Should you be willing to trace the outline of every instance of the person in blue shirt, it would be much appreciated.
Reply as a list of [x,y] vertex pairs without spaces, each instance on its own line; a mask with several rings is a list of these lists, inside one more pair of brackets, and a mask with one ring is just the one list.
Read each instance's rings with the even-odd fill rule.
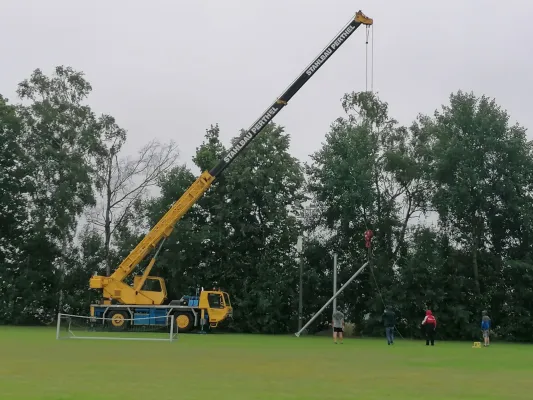
[[490,345],[490,334],[491,320],[489,316],[488,315],[487,311],[483,311],[482,313],[481,328],[483,334],[484,342],[484,346],[487,347]]

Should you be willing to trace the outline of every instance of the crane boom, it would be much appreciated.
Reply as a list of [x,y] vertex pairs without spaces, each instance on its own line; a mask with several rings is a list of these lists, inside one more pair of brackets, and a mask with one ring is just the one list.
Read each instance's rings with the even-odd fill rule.
[[366,25],[373,25],[373,20],[367,17],[359,10],[355,16],[309,65],[308,65],[300,75],[274,102],[252,125],[240,138],[240,139],[214,168],[210,170],[210,175],[216,178],[228,167],[235,158],[262,130],[281,110],[288,102],[338,49],[351,35],[361,24]]
[[[176,202],[121,263],[110,277],[96,276],[91,277],[90,288],[103,288],[104,298],[115,299],[124,304],[147,304],[141,289],[138,285],[133,288],[123,282],[124,280],[134,269],[162,240],[170,235],[176,224],[208,189],[216,178],[222,173],[280,111],[288,102],[340,47],[360,25],[372,25],[374,21],[358,11],[345,27],[338,34],[304,70],[300,75],[263,113],[239,139],[213,169],[203,172],[189,188]],[[144,282],[153,264],[152,261],[139,282]]]

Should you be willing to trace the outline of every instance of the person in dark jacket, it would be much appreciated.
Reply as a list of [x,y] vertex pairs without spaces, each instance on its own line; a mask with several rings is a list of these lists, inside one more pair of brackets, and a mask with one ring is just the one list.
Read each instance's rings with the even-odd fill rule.
[[424,330],[425,335],[426,339],[426,347],[427,345],[428,347],[431,342],[431,346],[434,346],[434,342],[437,323],[436,319],[433,314],[431,310],[427,310],[426,315],[423,321],[422,322],[422,327]]
[[383,324],[384,322],[385,329],[388,345],[390,345],[394,343],[394,333],[396,316],[391,306],[387,306],[382,316]]

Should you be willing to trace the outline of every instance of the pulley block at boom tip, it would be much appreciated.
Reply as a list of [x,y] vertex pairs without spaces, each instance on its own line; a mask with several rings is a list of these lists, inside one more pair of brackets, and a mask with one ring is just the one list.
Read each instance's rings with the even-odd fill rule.
[[373,19],[368,17],[360,10],[356,12],[355,19],[358,23],[359,22],[364,25],[373,25]]

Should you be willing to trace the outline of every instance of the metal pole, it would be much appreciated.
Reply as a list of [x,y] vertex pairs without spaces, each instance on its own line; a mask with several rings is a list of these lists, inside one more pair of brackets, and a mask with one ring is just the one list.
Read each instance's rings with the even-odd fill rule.
[[335,293],[333,297],[328,300],[325,304],[296,334],[295,332],[295,336],[299,337],[304,330],[321,314],[338,295],[357,277],[369,263],[367,260],[359,270],[355,272],[349,280]]
[[59,312],[57,317],[56,334],[56,338],[58,341],[60,336],[60,332],[61,316],[62,314]]
[[298,330],[300,330],[302,326],[303,314],[303,236],[299,236],[297,243],[297,249],[300,253],[299,266],[299,289],[298,287],[299,294],[298,317]]
[[299,288],[299,315],[298,328],[300,331],[302,327],[303,317],[303,257],[300,257],[300,267]]
[[[333,272],[333,294],[335,297],[335,293],[337,292],[337,253],[334,253]],[[337,303],[336,296],[333,301],[333,314],[337,309]]]

